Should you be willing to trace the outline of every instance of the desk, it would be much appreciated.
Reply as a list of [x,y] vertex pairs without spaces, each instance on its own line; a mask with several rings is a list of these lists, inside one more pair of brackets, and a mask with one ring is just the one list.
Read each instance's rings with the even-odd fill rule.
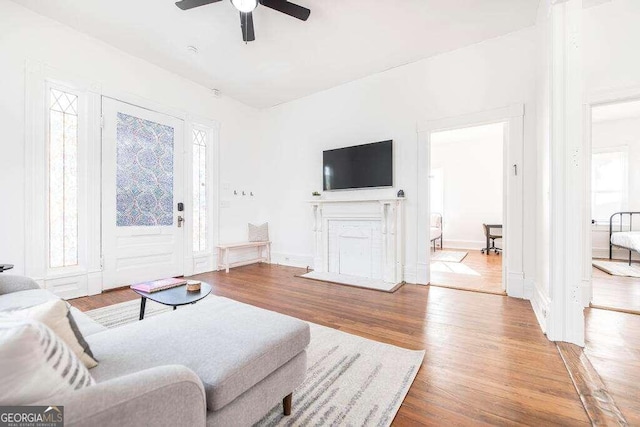
[[[502,239],[502,224],[483,224],[483,226],[486,238],[486,246],[480,251],[484,254],[486,250],[487,256],[492,249],[497,253],[503,249],[495,247],[495,239]],[[500,230],[500,234],[494,234],[490,231],[493,229]]]

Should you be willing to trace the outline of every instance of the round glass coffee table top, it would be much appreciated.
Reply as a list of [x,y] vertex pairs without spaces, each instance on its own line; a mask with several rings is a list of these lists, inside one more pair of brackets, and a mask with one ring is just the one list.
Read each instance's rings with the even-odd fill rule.
[[210,284],[201,281],[201,287],[200,291],[194,292],[187,291],[186,284],[179,286],[151,293],[149,293],[133,289],[132,290],[141,296],[140,316],[139,318],[141,321],[144,317],[145,306],[147,298],[154,301],[167,306],[172,306],[174,310],[179,306],[193,304],[209,295],[212,289]]

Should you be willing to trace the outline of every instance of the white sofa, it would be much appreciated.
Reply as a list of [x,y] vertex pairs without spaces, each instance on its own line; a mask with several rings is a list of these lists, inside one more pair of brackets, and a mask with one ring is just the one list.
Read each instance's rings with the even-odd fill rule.
[[[214,297],[177,310],[112,329],[106,329],[75,308],[70,310],[99,364],[90,371],[97,384],[77,391],[55,396],[45,402],[32,402],[37,405],[64,405],[66,426],[139,426],[143,425],[166,426],[250,426],[282,401],[285,406],[290,405],[292,391],[304,380],[306,368],[306,348],[310,341],[309,324],[300,320],[221,297]],[[29,307],[57,297],[27,278],[0,274],[0,311]]]

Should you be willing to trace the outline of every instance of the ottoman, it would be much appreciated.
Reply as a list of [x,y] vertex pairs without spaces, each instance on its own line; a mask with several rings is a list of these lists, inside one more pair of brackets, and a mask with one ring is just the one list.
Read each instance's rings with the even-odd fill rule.
[[89,335],[86,339],[100,364],[90,372],[98,384],[151,368],[164,365],[184,365],[198,376],[204,387],[207,411],[206,425],[251,425],[262,418],[272,408],[283,400],[285,415],[290,411],[292,391],[304,380],[306,368],[306,348],[310,340],[309,325],[301,320],[220,297],[210,297],[196,304],[130,324]]

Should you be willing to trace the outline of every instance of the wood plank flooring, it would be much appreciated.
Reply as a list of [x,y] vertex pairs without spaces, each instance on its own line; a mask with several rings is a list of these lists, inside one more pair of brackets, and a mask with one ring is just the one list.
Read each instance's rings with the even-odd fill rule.
[[[426,355],[420,371],[394,422],[398,426],[429,425],[589,425],[589,420],[554,343],[548,341],[539,328],[529,302],[508,297],[427,286],[405,285],[392,294],[307,280],[295,277],[302,269],[262,264],[233,269],[229,274],[217,272],[195,276],[211,283],[215,294],[286,314],[368,338],[412,349],[426,349]],[[137,298],[132,291],[125,289],[70,301],[78,308],[86,310]],[[592,351],[596,353],[599,347],[595,345]],[[605,383],[610,377],[603,375]]]
[[600,307],[639,312],[640,314],[640,279],[627,277],[614,276],[595,268],[592,268],[592,274],[593,292],[592,305]]
[[609,392],[629,424],[633,426],[640,426],[640,316],[636,315],[592,308],[585,311],[586,316],[586,343],[584,351],[607,387]]
[[[466,251],[469,253],[461,263],[438,263],[443,265],[435,265],[432,260],[431,280],[431,284],[435,286],[441,286],[459,289],[498,294],[504,295],[505,293],[502,287],[502,255],[497,255],[494,253],[487,255],[482,254],[479,250],[455,249],[445,248],[444,251]],[[440,271],[451,269],[454,271]]]
[[602,426],[608,425],[615,426],[625,426],[627,423],[624,417],[604,383],[581,347],[576,345],[564,342],[558,342],[557,346],[585,409],[593,425]]

